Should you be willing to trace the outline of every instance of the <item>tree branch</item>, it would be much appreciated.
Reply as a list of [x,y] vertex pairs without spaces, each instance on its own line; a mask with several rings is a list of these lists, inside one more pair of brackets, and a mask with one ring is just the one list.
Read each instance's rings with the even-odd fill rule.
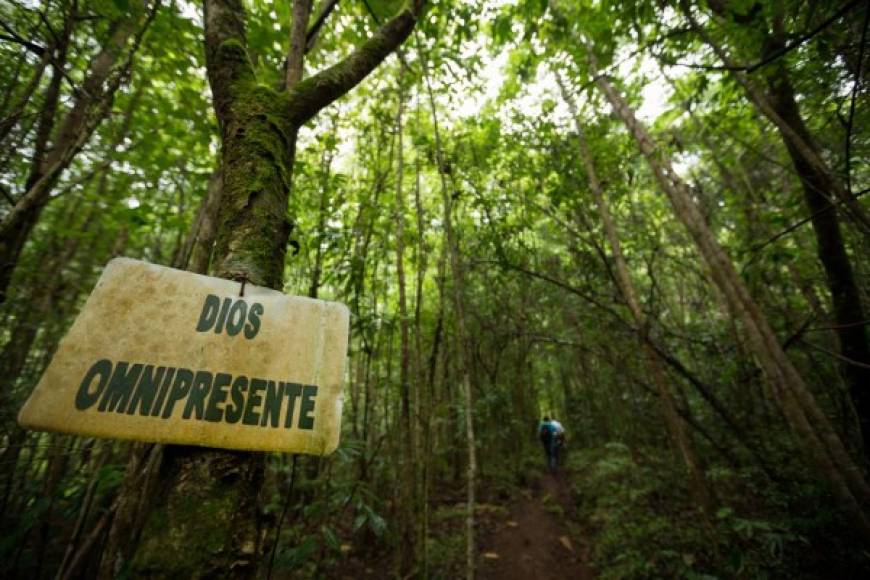
[[29,41],[22,37],[10,26],[2,20],[0,20],[0,25],[9,35],[0,35],[0,39],[14,42],[23,46],[34,53],[41,56],[46,51],[45,47],[39,45]]
[[572,294],[576,295],[594,306],[607,313],[627,329],[633,332],[637,332],[637,328],[629,322],[613,308],[604,304],[599,300],[593,297],[587,293],[565,282],[540,272],[528,269],[520,265],[511,263],[506,261],[490,261],[485,260],[479,262],[494,264],[506,269],[513,270],[532,278],[535,278],[548,283],[567,291]]
[[856,97],[862,80],[863,64],[866,38],[868,27],[868,23],[870,23],[870,8],[866,8],[865,14],[859,46],[859,53],[857,67],[854,81],[851,93],[849,114],[846,128],[845,147],[845,167],[846,187],[849,193],[852,193],[851,172],[851,145],[854,115],[856,106]]
[[291,87],[300,81],[303,75],[304,67],[304,58],[306,50],[307,30],[313,0],[294,0],[292,10],[292,23],[286,62],[284,83],[286,88]]
[[323,0],[317,14],[314,22],[308,30],[306,36],[305,53],[308,53],[313,47],[319,35],[321,29],[323,25],[332,12],[337,7],[339,0]]
[[845,5],[840,9],[813,29],[803,34],[793,41],[772,52],[760,61],[754,64],[743,68],[745,72],[750,73],[770,63],[802,45],[813,38],[829,26],[838,19],[857,7],[863,4],[865,0],[855,0]]
[[807,340],[799,339],[799,342],[813,349],[828,355],[847,364],[866,369],[870,369],[870,365],[853,359],[831,350],[815,344]]
[[[819,210],[791,225],[762,243],[757,245],[751,249],[754,255],[742,268],[740,272],[745,272],[746,268],[754,262],[758,256],[760,251],[769,245],[802,226],[811,221],[816,217],[834,209],[845,202],[842,200],[837,200],[832,202],[823,209]],[[870,188],[868,188],[853,194],[852,198],[856,199],[870,192]]]
[[855,8],[863,4],[864,0],[854,0],[845,5],[813,29],[801,35],[796,39],[776,50],[757,62],[749,65],[709,65],[669,61],[660,56],[663,62],[671,66],[677,66],[694,69],[713,71],[727,71],[751,73],[777,60],[812,39],[837,20]]
[[363,3],[367,11],[378,26],[381,26],[381,22],[379,18],[372,8],[369,0],[363,0]]
[[378,31],[350,55],[337,64],[310,77],[301,81],[289,90],[290,102],[290,118],[293,124],[300,126],[310,119],[318,112],[345,94],[358,84],[370,73],[410,35],[426,0],[414,0],[411,4],[397,15],[380,27]]
[[245,11],[241,0],[204,0],[205,49],[209,81],[212,91],[214,108],[219,121],[223,127],[229,120],[233,101],[232,88],[239,80],[248,79],[253,80],[254,72],[246,51],[247,47],[245,25]]

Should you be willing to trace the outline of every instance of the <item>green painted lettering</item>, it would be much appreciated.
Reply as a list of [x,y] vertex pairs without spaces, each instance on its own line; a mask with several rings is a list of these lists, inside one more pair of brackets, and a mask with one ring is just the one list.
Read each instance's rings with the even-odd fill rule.
[[242,300],[238,300],[231,307],[226,324],[226,331],[228,335],[233,336],[237,335],[243,329],[247,315],[247,304]]
[[242,424],[258,426],[260,417],[256,410],[262,402],[262,398],[259,394],[266,386],[267,382],[263,379],[251,378],[250,390],[246,402]]
[[123,413],[125,410],[132,393],[134,386],[142,371],[143,366],[140,362],[130,367],[128,362],[119,361],[116,366],[108,385],[103,394],[98,407],[98,411],[103,411]]
[[300,429],[312,430],[314,425],[314,417],[310,416],[310,413],[314,410],[315,402],[313,399],[317,395],[318,387],[313,385],[305,385],[303,388],[302,400],[300,406],[300,413],[298,425]]
[[225,421],[232,424],[236,423],[240,420],[245,401],[243,393],[247,390],[248,382],[248,378],[244,376],[239,376],[234,381],[231,388],[231,396],[232,402],[231,406],[227,406],[225,410]]
[[251,304],[248,317],[248,323],[245,325],[244,334],[247,339],[253,339],[259,331],[260,327],[260,317],[264,312],[264,308],[262,304],[258,303]]
[[145,416],[149,415],[153,403],[160,383],[165,373],[166,368],[161,366],[155,369],[153,365],[145,365],[127,409],[125,413],[133,415],[138,405],[140,415]]
[[162,418],[166,419],[170,417],[174,409],[175,404],[186,397],[190,391],[194,373],[187,369],[179,368],[175,374],[175,379],[169,392],[168,400],[162,414]]
[[295,404],[296,401],[301,394],[301,385],[294,383],[284,383],[284,393],[288,400],[287,409],[284,426],[286,428],[291,428],[294,414]]
[[218,334],[222,332],[232,300],[231,298],[225,298],[221,307],[218,317],[214,332]]
[[205,413],[205,420],[211,422],[219,422],[223,419],[224,409],[218,405],[223,405],[227,397],[227,388],[230,384],[232,380],[232,376],[225,373],[218,373],[214,379],[211,393]]
[[196,330],[198,332],[205,332],[212,328],[215,323],[220,305],[220,299],[214,295],[210,294],[206,296]]
[[176,370],[174,367],[170,367],[168,370],[161,386],[154,405],[151,410],[151,416],[156,416],[160,415],[161,410],[165,401],[169,387],[172,383]]
[[188,396],[182,418],[188,420],[191,416],[191,412],[196,411],[196,420],[202,420],[205,406],[205,399],[211,389],[213,377],[212,373],[205,371],[197,371],[192,384],[189,396]]
[[[103,391],[109,379],[112,372],[112,363],[105,358],[94,363],[87,372],[81,383],[75,398],[75,405],[76,409],[83,411],[91,407],[96,403]],[[95,391],[91,392],[91,386],[95,378],[99,379]]]
[[271,427],[279,427],[280,415],[284,383],[278,383],[277,390],[275,381],[268,381],[265,401],[263,413],[261,421],[261,426],[266,426],[267,420],[271,423]]

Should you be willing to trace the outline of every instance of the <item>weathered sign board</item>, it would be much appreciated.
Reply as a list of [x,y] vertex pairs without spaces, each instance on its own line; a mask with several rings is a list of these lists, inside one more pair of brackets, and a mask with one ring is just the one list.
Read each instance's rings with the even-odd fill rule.
[[268,288],[246,285],[242,298],[238,282],[204,276],[120,257],[110,261],[76,321],[62,342],[37,386],[19,414],[19,423],[26,428],[91,436],[249,450],[297,452],[321,455],[331,453],[338,445],[342,406],[342,389],[349,329],[349,310],[342,304],[286,295]]

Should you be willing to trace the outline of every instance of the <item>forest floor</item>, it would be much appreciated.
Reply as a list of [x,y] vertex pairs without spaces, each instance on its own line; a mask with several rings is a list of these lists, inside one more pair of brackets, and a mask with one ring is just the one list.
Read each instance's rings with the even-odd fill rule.
[[[590,580],[596,577],[589,563],[590,546],[572,498],[570,484],[572,473],[563,468],[556,476],[545,474],[530,477],[527,484],[508,492],[494,490],[481,483],[481,493],[475,511],[477,538],[477,578],[484,580],[532,580],[559,577],[574,580]],[[465,540],[465,518],[464,489],[458,488],[439,498],[441,507],[433,510],[431,561],[430,575],[434,578],[458,577],[464,574]],[[349,550],[349,555],[330,572],[331,577],[344,579],[383,578],[394,563],[388,549],[366,554],[364,550]],[[293,577],[307,577],[302,574]]]
[[569,474],[563,470],[555,476],[546,475],[537,480],[527,489],[522,490],[517,498],[507,509],[506,514],[496,515],[483,522],[479,546],[478,577],[482,579],[497,579],[501,580],[551,578],[556,574],[562,577],[583,580],[595,578],[588,564],[589,545],[567,529],[559,514],[563,514],[575,521],[575,511],[569,488]]

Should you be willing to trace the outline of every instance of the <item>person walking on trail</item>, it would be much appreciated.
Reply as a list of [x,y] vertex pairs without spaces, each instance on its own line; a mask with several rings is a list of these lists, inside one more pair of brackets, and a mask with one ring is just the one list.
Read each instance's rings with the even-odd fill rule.
[[561,423],[545,415],[539,427],[539,437],[543,445],[547,459],[548,470],[551,474],[555,474],[558,466],[559,453],[564,443],[564,438],[565,431]]

